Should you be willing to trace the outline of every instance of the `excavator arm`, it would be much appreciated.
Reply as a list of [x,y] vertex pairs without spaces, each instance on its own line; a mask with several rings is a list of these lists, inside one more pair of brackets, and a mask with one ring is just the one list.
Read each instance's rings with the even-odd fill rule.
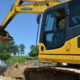
[[15,17],[16,13],[14,8],[17,6],[22,4],[23,2],[23,0],[17,0],[13,5],[10,12],[8,14],[4,20],[1,26],[0,27],[0,41],[9,41],[13,39],[10,35],[5,29],[6,27],[14,17]]
[[[12,21],[13,18],[19,13],[36,13],[36,14],[41,14],[44,13],[45,10],[53,6],[63,3],[63,2],[60,1],[52,1],[52,0],[39,0],[38,2],[37,0],[27,0],[27,1],[29,1],[29,2],[34,2],[30,4],[22,4],[24,2],[24,0],[17,0],[13,5],[10,11],[6,17],[3,22],[2,25],[0,26],[0,41],[9,41],[13,39],[7,31],[5,31],[5,29],[9,23]],[[26,0],[25,1],[26,1]]]

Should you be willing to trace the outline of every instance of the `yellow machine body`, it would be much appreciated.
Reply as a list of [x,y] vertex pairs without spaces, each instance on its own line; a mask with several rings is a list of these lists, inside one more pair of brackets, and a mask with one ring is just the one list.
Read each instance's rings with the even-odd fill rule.
[[[43,28],[42,29],[41,34],[42,38],[41,36],[42,40],[40,41],[41,43],[39,45],[39,59],[44,60],[56,62],[61,63],[76,64],[80,64],[80,27],[79,29],[80,25],[79,10],[79,6],[78,6],[80,2],[79,0],[73,0],[75,1],[68,2],[68,5],[67,3],[65,4],[61,4],[63,5],[56,6],[52,8],[47,10],[45,13],[44,17],[43,16],[44,20],[43,18],[44,24],[43,22],[42,27],[45,27]],[[60,31],[60,29],[56,32],[57,31],[53,29],[52,28],[52,32],[50,29],[51,29],[50,25],[51,26],[48,22],[47,15],[48,17],[49,19],[49,17],[48,13],[53,11],[53,13],[55,12],[55,16],[57,13],[56,12],[57,12],[61,9],[65,8],[66,10],[65,15],[66,13],[64,20],[65,18],[65,23],[63,24],[65,24],[64,28],[62,28]],[[64,42],[65,43],[58,47],[53,48],[55,47],[52,47],[56,44],[61,44],[59,43],[65,39],[59,40],[61,36],[58,36],[59,38],[56,39],[55,38],[55,37],[54,34],[52,38],[51,35],[55,33],[55,35],[57,36],[57,34],[56,33],[57,33],[62,30],[63,31],[65,32],[64,38],[66,38]],[[57,25],[58,23],[56,19],[58,18],[56,16],[53,18],[55,18],[54,27],[56,23]],[[48,41],[52,40],[53,38],[53,40],[51,43]],[[54,43],[54,38],[55,39],[56,40],[54,44],[53,41]],[[47,32],[45,29],[48,29]],[[60,14],[64,14],[63,12]],[[46,26],[50,26],[48,27],[46,28]],[[73,9],[76,8],[76,10]],[[66,5],[66,4],[67,4],[67,8]],[[74,12],[71,11],[73,10]],[[46,14],[47,16],[45,17]],[[48,35],[48,40],[47,38]],[[67,12],[68,10],[68,14]],[[51,49],[50,47],[51,45]],[[62,7],[63,6],[65,7]],[[76,6],[78,7],[75,7]]]
[[[64,46],[63,46],[60,48],[48,50],[47,51],[45,45],[41,43],[39,45],[39,56],[38,56],[40,60],[53,61],[54,62],[63,63],[76,64],[80,64],[80,48],[78,48],[78,43],[77,45],[78,41],[77,40],[80,36],[80,35],[70,40],[65,42]],[[41,50],[41,47],[45,48],[43,49],[45,50]]]

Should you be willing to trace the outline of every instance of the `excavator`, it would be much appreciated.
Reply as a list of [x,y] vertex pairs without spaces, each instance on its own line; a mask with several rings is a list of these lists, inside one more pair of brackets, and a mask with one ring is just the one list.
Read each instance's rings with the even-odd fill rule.
[[[71,68],[67,68],[56,66],[52,67],[54,66],[45,65],[46,64],[50,63],[48,61],[51,61],[52,65],[53,65],[53,62],[59,63],[76,64],[80,65],[80,11],[79,13],[80,7],[80,0],[68,0],[64,1],[48,0],[16,0],[16,1],[13,5],[10,11],[4,20],[0,27],[0,41],[4,41],[3,42],[12,40],[13,39],[10,35],[5,29],[7,26],[17,14],[22,13],[30,13],[43,14],[42,24],[41,26],[40,35],[39,52],[38,57],[42,62],[43,63],[42,65],[44,66],[38,65],[40,66],[31,67],[25,72],[26,80],[40,80],[40,77],[41,79],[42,80],[80,80],[80,70],[76,68],[76,69]],[[32,74],[36,74],[38,76],[35,79],[31,78],[30,77],[32,71]],[[27,2],[32,2],[29,4],[24,4],[22,3],[26,1]],[[44,77],[43,72],[45,75],[46,76],[44,78],[41,78],[42,77],[38,75],[43,75]],[[65,78],[67,79],[64,79],[64,74],[66,75]],[[47,62],[44,62],[42,61],[46,61]]]

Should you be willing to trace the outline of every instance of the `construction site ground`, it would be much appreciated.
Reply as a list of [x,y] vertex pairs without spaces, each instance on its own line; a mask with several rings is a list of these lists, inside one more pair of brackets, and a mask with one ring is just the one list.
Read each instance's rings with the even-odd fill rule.
[[67,68],[60,67],[56,67],[52,66],[54,65],[54,63],[42,61],[28,61],[30,62],[20,63],[14,64],[14,65],[9,67],[4,73],[5,74],[1,75],[0,80],[80,80],[80,70],[79,69]]

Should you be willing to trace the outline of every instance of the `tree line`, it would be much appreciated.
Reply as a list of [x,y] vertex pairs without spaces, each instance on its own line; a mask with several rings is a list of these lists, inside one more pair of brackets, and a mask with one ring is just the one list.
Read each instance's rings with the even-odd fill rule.
[[0,58],[6,59],[12,55],[18,55],[16,54],[20,55],[23,55],[25,50],[25,45],[24,44],[20,44],[20,45],[15,44],[15,42],[13,40],[9,42],[0,42]]
[[[5,59],[5,60],[9,58],[12,54],[14,56],[19,55],[17,56],[21,55],[20,56],[23,55],[24,55],[25,49],[25,45],[23,44],[17,45],[14,41],[13,39],[12,41],[8,42],[0,42],[0,59]],[[38,46],[32,45],[30,47],[30,53],[29,51],[28,56],[33,57],[37,56],[38,54]]]

